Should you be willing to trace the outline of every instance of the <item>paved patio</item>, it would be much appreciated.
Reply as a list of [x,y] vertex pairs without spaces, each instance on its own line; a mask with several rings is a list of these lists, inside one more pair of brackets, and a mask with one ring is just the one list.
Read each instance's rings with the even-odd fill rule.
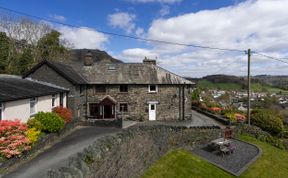
[[195,127],[202,126],[218,126],[222,128],[225,128],[225,126],[219,122],[218,122],[211,118],[202,114],[197,112],[197,111],[192,110],[192,118],[191,120],[187,120],[179,122],[171,121],[157,121],[141,122],[136,124],[145,125],[159,125],[176,126]]
[[200,148],[192,150],[193,153],[203,158],[211,163],[232,174],[236,176],[238,176],[247,169],[249,165],[255,161],[261,154],[261,150],[256,146],[239,140],[233,139],[232,138],[232,143],[236,148],[234,152],[235,153],[227,154],[223,155],[211,150],[206,146],[204,146]]

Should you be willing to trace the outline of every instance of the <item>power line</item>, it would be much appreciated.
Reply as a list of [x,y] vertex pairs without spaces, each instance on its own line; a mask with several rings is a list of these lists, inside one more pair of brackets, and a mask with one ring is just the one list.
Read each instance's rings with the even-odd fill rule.
[[[162,43],[165,44],[182,46],[199,48],[215,50],[227,51],[236,52],[245,52],[245,50],[235,49],[221,48],[215,47],[205,46],[194,44],[190,44],[180,43],[168,41],[145,38],[141,38],[141,37],[127,35],[110,32],[101,30],[98,30],[94,29],[97,31],[104,34],[121,37],[133,39],[150,42]],[[28,14],[23,12],[18,11],[3,7],[0,6],[0,9],[8,11],[21,15],[29,17],[36,19],[48,21],[49,22],[58,24],[71,27],[74,28],[80,28],[82,27],[66,23],[61,22],[46,18]],[[90,28],[86,29],[92,31],[94,31]]]
[[254,51],[252,51],[252,54],[256,54],[270,59],[276,60],[280,62],[282,62],[288,64],[288,61],[285,61],[279,58],[274,57],[264,54]]

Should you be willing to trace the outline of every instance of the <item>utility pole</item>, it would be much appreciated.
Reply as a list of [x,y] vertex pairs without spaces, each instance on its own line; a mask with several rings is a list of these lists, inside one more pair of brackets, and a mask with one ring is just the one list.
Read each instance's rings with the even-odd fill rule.
[[247,75],[248,89],[247,93],[248,97],[247,112],[248,125],[250,126],[250,103],[251,105],[250,100],[250,94],[251,88],[250,84],[251,80],[250,73],[250,63],[251,51],[249,48],[247,52],[248,56],[248,77]]

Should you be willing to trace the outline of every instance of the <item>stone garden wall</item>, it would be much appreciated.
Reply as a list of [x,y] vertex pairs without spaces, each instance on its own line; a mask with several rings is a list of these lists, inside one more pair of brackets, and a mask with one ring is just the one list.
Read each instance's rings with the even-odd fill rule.
[[76,156],[70,158],[66,166],[58,169],[49,171],[47,177],[53,178],[74,177],[80,178],[83,177],[118,177],[128,178],[131,177],[141,177],[147,168],[165,154],[168,150],[181,147],[184,148],[194,148],[207,143],[212,140],[220,137],[222,133],[221,129],[218,127],[206,127],[188,128],[180,127],[162,126],[156,125],[158,126],[134,126],[115,135],[107,137],[104,137],[91,145],[81,153]]

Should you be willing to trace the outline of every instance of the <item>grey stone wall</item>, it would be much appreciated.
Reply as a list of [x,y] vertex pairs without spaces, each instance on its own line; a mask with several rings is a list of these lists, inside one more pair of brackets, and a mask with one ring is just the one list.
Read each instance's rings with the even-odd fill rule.
[[80,109],[82,105],[82,100],[81,102],[80,97],[79,86],[74,85],[69,81],[60,75],[55,71],[51,68],[45,64],[46,65],[43,65],[33,73],[28,76],[29,77],[30,77],[37,80],[46,82],[54,84],[59,86],[64,87],[69,89],[68,98],[68,108],[70,108],[73,112],[73,116],[75,117],[79,117],[78,114],[78,109]]
[[[177,85],[158,85],[158,93],[148,93],[148,85],[128,85],[128,93],[121,93],[119,90],[119,85],[106,85],[106,93],[95,93],[95,86],[90,86],[88,90],[88,102],[92,103],[94,102],[98,102],[104,97],[108,95],[112,97],[117,101],[116,112],[119,111],[119,103],[128,103],[128,112],[124,114],[126,119],[137,120],[141,119],[148,120],[148,101],[155,101],[159,102],[156,107],[156,114],[157,120],[177,120],[182,119],[181,111],[183,106],[182,99],[182,92],[181,88]],[[188,92],[189,90],[185,87],[185,115],[187,120],[191,111],[191,98]]]
[[76,156],[72,157],[67,165],[61,168],[49,171],[46,177],[53,178],[57,178],[74,177],[81,178],[83,177],[88,178],[92,177],[119,178],[141,177],[146,170],[169,150],[181,147],[188,148],[194,148],[207,143],[212,140],[220,137],[222,132],[219,128],[212,127],[198,128],[188,128],[164,126],[136,126],[113,136],[105,137],[91,145],[81,153]]

